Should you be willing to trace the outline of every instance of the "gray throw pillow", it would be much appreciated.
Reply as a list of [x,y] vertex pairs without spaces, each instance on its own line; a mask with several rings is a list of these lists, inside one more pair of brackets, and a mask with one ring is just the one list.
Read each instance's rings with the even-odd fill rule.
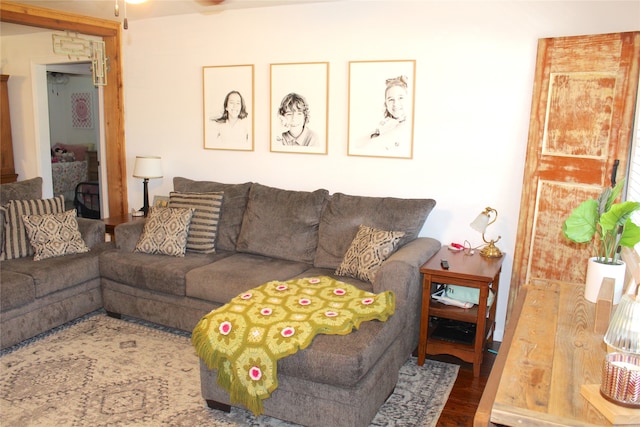
[[400,247],[416,238],[421,230],[427,217],[437,203],[432,199],[404,199],[388,197],[369,197],[348,195],[341,193],[333,194],[322,215],[319,228],[317,253],[314,262],[315,267],[336,269],[341,263],[361,224],[365,224],[378,229],[400,231],[406,233],[397,246]]
[[247,206],[237,244],[237,251],[250,253],[311,264],[314,258],[317,245],[320,216],[328,196],[328,190],[321,189],[311,192],[285,190],[269,187],[254,183],[251,189]]
[[230,251],[235,251],[239,233],[247,203],[249,191],[251,187],[252,183],[231,184],[227,184],[210,181],[196,181],[181,177],[174,177],[173,182],[175,191],[180,192],[195,192],[200,193],[223,192],[224,194],[220,215],[220,219],[218,223],[216,249]]

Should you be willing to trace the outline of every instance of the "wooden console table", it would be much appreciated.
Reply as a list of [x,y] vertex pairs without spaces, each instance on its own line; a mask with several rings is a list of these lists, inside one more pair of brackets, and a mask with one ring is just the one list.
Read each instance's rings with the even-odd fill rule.
[[488,381],[474,421],[474,427],[490,425],[526,426],[560,426],[613,425],[581,395],[581,386],[585,384],[600,384],[602,364],[606,353],[603,334],[594,332],[595,305],[583,299],[584,285],[571,284],[560,282],[537,281],[522,288],[497,358]]

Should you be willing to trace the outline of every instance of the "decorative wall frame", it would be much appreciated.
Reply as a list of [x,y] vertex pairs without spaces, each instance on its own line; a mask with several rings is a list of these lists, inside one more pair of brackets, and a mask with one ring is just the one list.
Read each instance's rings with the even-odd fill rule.
[[168,207],[169,205],[170,197],[166,196],[163,196],[155,195],[153,201],[153,207]]
[[386,157],[411,159],[413,155],[413,134],[416,60],[391,60],[387,61],[349,61],[348,156]]
[[82,129],[93,129],[92,106],[92,96],[91,92],[76,92],[71,94],[71,101],[72,123],[73,128]]
[[271,85],[270,90],[271,124],[270,128],[271,142],[270,152],[281,152],[315,154],[327,154],[329,89],[329,62],[312,62],[310,63],[293,63],[271,64]]
[[254,65],[249,65],[213,66],[203,66],[203,102],[204,148],[209,149],[254,151]]

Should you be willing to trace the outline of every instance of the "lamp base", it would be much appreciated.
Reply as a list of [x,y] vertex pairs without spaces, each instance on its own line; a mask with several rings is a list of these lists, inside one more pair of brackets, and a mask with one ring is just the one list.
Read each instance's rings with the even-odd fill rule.
[[503,254],[498,247],[495,246],[494,241],[491,241],[491,242],[481,249],[480,254],[485,257],[490,258],[497,258],[502,257]]
[[149,204],[148,185],[149,179],[144,177],[143,182],[143,192],[144,202],[143,206],[141,210],[143,211],[144,215],[144,217],[147,217],[149,210]]

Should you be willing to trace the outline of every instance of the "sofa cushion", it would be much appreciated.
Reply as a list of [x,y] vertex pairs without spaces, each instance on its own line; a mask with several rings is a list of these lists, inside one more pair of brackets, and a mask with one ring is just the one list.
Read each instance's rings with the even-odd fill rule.
[[207,193],[194,193],[172,192],[170,194],[169,208],[191,208],[195,209],[189,228],[187,239],[186,250],[201,253],[211,253],[215,252],[216,235],[223,197],[223,192]]
[[[407,320],[407,310],[398,310],[387,321],[381,322],[376,320],[363,322],[347,336],[335,335],[317,335],[311,345],[305,349],[278,361],[278,373],[293,377],[314,382],[346,387],[354,387],[372,368],[378,361],[382,354],[388,351],[389,346],[396,343],[399,336],[406,334]],[[352,278],[337,277],[337,279],[351,284],[369,292],[371,284]],[[300,276],[309,277],[316,275],[325,275],[332,276],[332,271],[317,269],[315,274],[310,274],[312,270],[306,271]]]
[[401,240],[398,246],[402,246],[417,237],[427,217],[437,202],[432,199],[403,199],[387,197],[381,198],[375,197],[353,196],[340,193],[335,193],[324,210],[320,221],[318,239],[318,246],[314,264],[317,267],[336,269],[341,263],[361,224],[384,230],[391,230],[405,232],[405,236]]
[[313,263],[318,240],[318,227],[322,210],[328,196],[328,190],[321,189],[311,192],[282,190],[253,183],[236,248],[237,252],[245,252],[305,263]]
[[236,251],[236,245],[247,203],[249,191],[251,187],[252,183],[232,184],[227,184],[210,181],[195,181],[190,179],[179,177],[174,177],[173,183],[175,192],[198,192],[202,193],[213,192],[224,192],[222,207],[220,215],[220,220],[218,224],[216,249],[231,251]]
[[25,257],[6,261],[2,261],[1,267],[3,271],[11,271],[30,276],[34,281],[36,299],[91,280],[99,279],[99,255],[106,247],[93,248],[90,252],[50,258],[35,262],[30,258]]
[[377,271],[385,260],[395,251],[400,240],[405,234],[404,232],[385,231],[361,225],[342,262],[336,271],[336,275],[353,277],[373,283],[374,278]]
[[192,270],[187,273],[186,280],[186,295],[192,297],[214,302],[225,304],[241,293],[272,280],[286,280],[308,269],[309,265],[302,263],[243,253],[236,253],[226,258]]
[[120,250],[104,251],[100,257],[100,277],[137,288],[150,290],[165,294],[184,296],[186,283],[187,272],[201,266],[217,263],[219,259],[228,256],[229,252],[223,252],[219,251],[214,254],[204,254],[190,253],[183,257],[169,257],[138,253],[124,252]]
[[184,257],[186,249],[188,231],[191,219],[194,212],[194,208],[158,208],[152,207],[140,237],[134,251],[150,254],[157,254],[173,256]]
[[37,261],[53,257],[88,252],[89,249],[82,238],[79,229],[75,210],[71,210],[61,213],[38,215],[27,215],[23,216],[23,221],[31,244],[35,252],[33,260]]
[[64,199],[63,195],[50,199],[12,200],[6,205],[5,218],[5,249],[0,258],[9,260],[33,255],[34,251],[28,240],[28,239],[22,216],[36,214],[60,213],[64,212]]
[[0,309],[2,312],[25,305],[35,300],[35,288],[33,278],[27,275],[10,271],[3,268],[0,271]]
[[42,199],[42,184],[43,180],[40,176],[35,178],[29,179],[12,183],[8,183],[0,185],[0,205],[4,206],[11,200],[23,200]]

